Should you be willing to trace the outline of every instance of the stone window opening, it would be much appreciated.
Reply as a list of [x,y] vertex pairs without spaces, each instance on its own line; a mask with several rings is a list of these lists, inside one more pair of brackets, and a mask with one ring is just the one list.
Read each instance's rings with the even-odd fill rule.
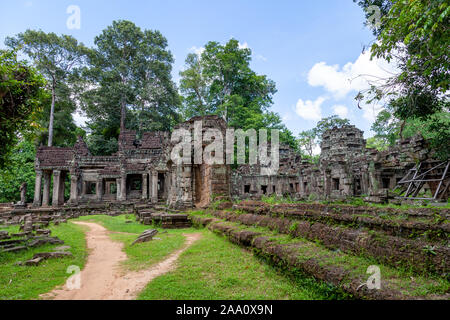
[[333,190],[335,191],[339,191],[340,189],[340,179],[338,178],[333,178]]
[[245,185],[244,188],[244,193],[249,194],[250,193],[251,185]]
[[130,179],[130,190],[133,191],[141,191],[142,189],[142,178],[132,177],[134,178]]
[[267,190],[268,186],[266,185],[262,185],[261,188],[262,193],[265,195],[267,194]]
[[275,195],[276,191],[276,186],[273,186],[273,192]]
[[390,187],[390,178],[382,178],[382,184],[384,189],[389,189]]
[[294,184],[292,183],[290,183],[290,191],[293,192],[294,190]]
[[96,189],[97,183],[95,182],[91,182],[87,181],[86,184],[86,194],[91,195],[96,195]]
[[111,183],[110,186],[110,190],[109,188],[110,194],[116,194],[117,192],[117,183]]

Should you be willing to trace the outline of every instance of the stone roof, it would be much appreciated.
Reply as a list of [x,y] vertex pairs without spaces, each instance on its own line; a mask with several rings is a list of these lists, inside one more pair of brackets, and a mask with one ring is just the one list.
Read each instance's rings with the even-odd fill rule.
[[164,132],[145,132],[143,135],[141,142],[140,148],[143,149],[159,149],[164,147],[164,139],[167,134]]
[[37,151],[36,156],[38,160],[41,167],[55,167],[68,166],[73,159],[74,151],[72,148],[47,147],[46,147],[42,146]]

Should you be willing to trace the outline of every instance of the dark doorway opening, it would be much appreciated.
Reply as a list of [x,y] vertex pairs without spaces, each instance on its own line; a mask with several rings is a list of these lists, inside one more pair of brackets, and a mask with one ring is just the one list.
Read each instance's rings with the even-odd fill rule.
[[340,179],[338,178],[333,178],[333,190],[338,191],[340,190]]
[[264,196],[265,195],[267,194],[267,190],[268,186],[267,185],[263,185],[261,186],[261,190]]

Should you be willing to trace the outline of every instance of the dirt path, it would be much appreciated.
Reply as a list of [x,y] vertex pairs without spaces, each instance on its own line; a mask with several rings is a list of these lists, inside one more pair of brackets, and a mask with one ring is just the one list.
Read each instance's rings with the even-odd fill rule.
[[186,241],[184,246],[159,263],[146,270],[135,272],[124,272],[120,267],[120,263],[128,258],[123,251],[123,243],[112,241],[108,235],[109,231],[100,225],[95,223],[81,222],[76,222],[76,224],[89,227],[90,230],[86,233],[88,247],[90,252],[85,268],[81,272],[81,288],[76,290],[69,290],[66,283],[63,289],[55,290],[44,296],[44,298],[58,300],[131,300],[136,298],[137,296],[151,280],[176,268],[175,262],[184,251],[197,240],[201,238],[201,234],[185,234]]

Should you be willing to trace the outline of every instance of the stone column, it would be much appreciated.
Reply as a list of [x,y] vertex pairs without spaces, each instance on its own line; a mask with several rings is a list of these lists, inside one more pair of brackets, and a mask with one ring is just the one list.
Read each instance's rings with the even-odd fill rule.
[[41,195],[42,177],[43,173],[42,170],[36,170],[35,190],[33,205],[33,207],[40,207],[41,205]]
[[120,190],[121,188],[120,195],[120,201],[126,201],[127,199],[127,195],[126,184],[127,176],[126,174],[122,174],[121,177]]
[[52,173],[48,171],[45,171],[43,176],[44,178],[43,194],[42,205],[44,207],[48,207],[50,203],[50,191],[51,179],[51,175]]
[[96,184],[96,192],[97,200],[101,201],[103,196],[103,180],[102,178],[98,178]]
[[148,173],[144,173],[143,175],[142,173],[142,198],[143,200],[147,200],[148,198]]
[[151,191],[151,199],[152,203],[157,203],[158,201],[158,173],[157,171],[153,171],[152,174],[152,178],[151,182],[152,186]]
[[76,174],[72,174],[71,177],[71,185],[70,194],[70,198],[69,202],[72,204],[77,204],[78,202],[78,182],[79,178]]
[[53,190],[52,205],[53,207],[57,207],[60,205],[61,201],[60,197],[61,195],[61,171],[59,170],[54,170],[53,173]]
[[116,200],[120,200],[121,198],[121,178],[117,178],[116,181]]

